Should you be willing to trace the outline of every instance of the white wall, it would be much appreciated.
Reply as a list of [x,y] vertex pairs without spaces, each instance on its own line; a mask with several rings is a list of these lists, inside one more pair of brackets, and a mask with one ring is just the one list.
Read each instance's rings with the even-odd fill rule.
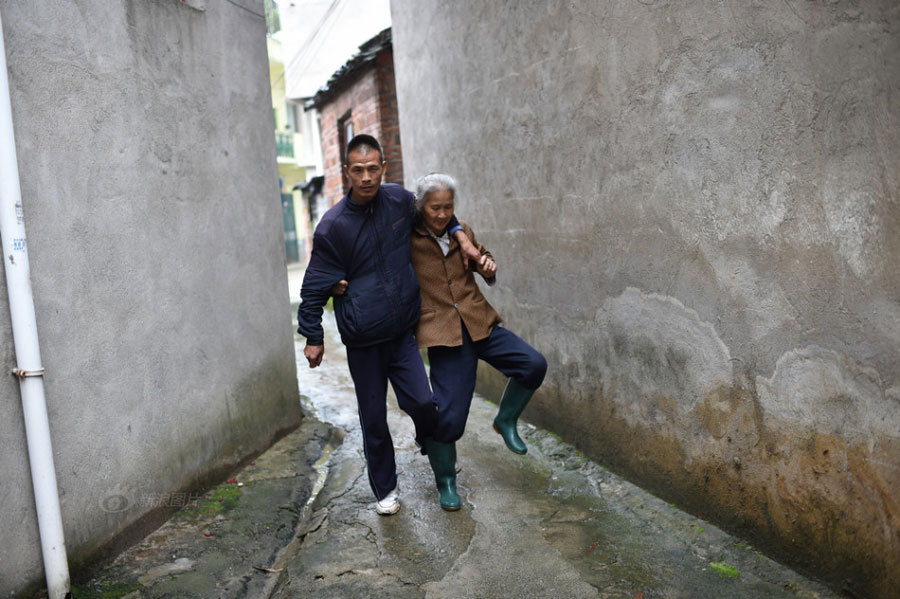
[[[589,453],[662,495],[755,540],[780,556],[867,597],[887,596],[900,565],[900,205],[900,12],[894,0],[813,2],[665,1],[619,2],[394,0],[394,53],[407,180],[438,169],[460,177],[458,208],[499,263],[498,284],[486,293],[511,328],[536,344],[551,364],[546,382],[525,416],[556,431]],[[501,383],[486,367],[479,374],[496,390]]]
[[[178,0],[80,0],[73,2],[0,0],[10,73],[15,128],[33,284],[65,530],[73,569],[147,513],[161,494],[193,489],[269,444],[278,433],[296,425],[300,419],[273,134],[262,2],[244,0],[247,11],[229,3],[187,5]],[[0,506],[0,596],[21,591],[43,580],[18,388],[14,377],[0,378]],[[9,369],[15,364],[6,297],[0,294],[0,364]]]

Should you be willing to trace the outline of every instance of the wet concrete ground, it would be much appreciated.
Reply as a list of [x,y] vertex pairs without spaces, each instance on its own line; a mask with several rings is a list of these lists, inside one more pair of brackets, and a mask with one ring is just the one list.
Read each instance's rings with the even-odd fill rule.
[[325,479],[317,475],[316,461],[331,444],[339,444],[340,431],[308,417],[297,430],[282,439],[240,471],[199,497],[194,498],[162,526],[87,579],[82,572],[74,572],[73,594],[75,599],[198,597],[266,597],[277,579],[277,573],[267,571],[293,539],[316,487],[316,481]]
[[302,426],[248,466],[177,514],[170,522],[76,589],[76,597],[118,597],[429,598],[556,598],[602,597],[632,599],[671,598],[833,598],[839,595],[762,555],[746,543],[658,499],[591,462],[550,433],[519,425],[530,451],[525,457],[510,453],[490,425],[496,408],[482,398],[475,397],[465,436],[458,444],[462,509],[452,513],[441,511],[428,462],[415,448],[411,423],[390,396],[389,420],[397,452],[402,508],[395,516],[376,516],[365,471],[353,387],[331,315],[326,312],[326,355],[321,368],[309,370],[302,355],[303,339],[297,338],[299,384],[309,416]]
[[314,502],[293,548],[282,556],[280,579],[272,597],[504,598],[509,597],[721,598],[836,597],[830,590],[765,557],[742,541],[658,499],[603,469],[551,434],[522,424],[530,451],[524,457],[511,453],[490,426],[497,407],[476,396],[465,435],[457,445],[461,467],[457,482],[464,507],[458,512],[442,512],[427,459],[417,452],[410,420],[398,410],[392,397],[389,421],[397,450],[402,507],[398,515],[376,516],[364,466],[354,396],[343,353],[329,315],[328,324],[324,365],[314,371],[298,361],[300,385],[320,417],[347,431],[343,444],[333,453],[327,481]]

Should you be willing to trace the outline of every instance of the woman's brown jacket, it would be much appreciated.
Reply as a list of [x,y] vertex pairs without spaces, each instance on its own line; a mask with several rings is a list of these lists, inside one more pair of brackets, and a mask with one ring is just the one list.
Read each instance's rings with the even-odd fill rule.
[[[411,257],[420,285],[422,298],[421,315],[415,330],[418,347],[445,346],[461,346],[462,342],[461,318],[474,342],[488,337],[494,325],[503,320],[486,300],[477,285],[474,276],[474,267],[465,270],[459,254],[459,244],[451,234],[449,253],[445,256],[436,240],[430,236],[423,223],[419,222],[411,237]],[[467,223],[459,221],[466,235],[482,255],[493,256],[476,240],[472,230]]]

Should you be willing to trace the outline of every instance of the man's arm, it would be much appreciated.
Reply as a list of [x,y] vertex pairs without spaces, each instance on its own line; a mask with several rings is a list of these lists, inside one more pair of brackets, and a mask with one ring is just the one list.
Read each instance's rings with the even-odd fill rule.
[[445,230],[448,234],[456,239],[460,247],[460,256],[463,262],[464,269],[469,270],[469,260],[474,260],[478,265],[483,257],[478,249],[469,239],[459,221],[454,213],[451,217]]
[[456,219],[455,214],[451,220],[451,224],[448,225],[448,230],[456,239],[460,247],[460,254],[465,269],[469,269],[469,260],[473,260],[479,265],[482,261],[482,255],[478,248],[471,242],[457,221],[457,228],[452,230],[452,224]]
[[[450,236],[455,237],[460,246],[460,256],[463,262],[464,267],[467,271],[469,267],[469,260],[475,260],[477,264],[481,258],[481,255],[477,248],[470,242],[454,213],[450,220],[445,230]],[[408,191],[410,203],[411,226],[415,226],[417,212],[415,207],[416,201],[415,195]]]
[[474,232],[470,227],[469,231],[471,234],[471,241],[474,247],[479,251],[480,257],[476,262],[476,272],[478,272],[489,286],[493,286],[496,281],[497,266],[490,251],[477,241]]
[[310,260],[305,272],[301,292],[301,303],[298,309],[298,333],[308,338],[304,354],[308,361],[310,368],[315,368],[321,363],[324,353],[324,333],[321,322],[324,307],[327,302],[332,285],[345,277],[336,253],[332,246],[324,236],[315,234]]

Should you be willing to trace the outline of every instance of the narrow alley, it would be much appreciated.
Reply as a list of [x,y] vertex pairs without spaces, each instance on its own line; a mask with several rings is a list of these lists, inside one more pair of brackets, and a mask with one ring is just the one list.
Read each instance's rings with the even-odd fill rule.
[[416,451],[410,420],[398,410],[391,395],[389,417],[397,453],[402,509],[390,517],[376,515],[365,471],[353,388],[332,316],[325,318],[326,356],[321,367],[310,371],[304,362],[302,338],[296,337],[299,383],[309,414],[301,428],[185,509],[79,589],[76,597],[196,597],[437,598],[585,598],[660,599],[838,597],[825,587],[772,560],[739,539],[660,500],[588,460],[551,433],[522,424],[530,451],[525,457],[510,453],[490,426],[496,406],[476,395],[465,435],[459,444],[461,511],[450,513],[440,510],[428,461]]
[[[74,0],[67,2],[0,0],[0,231],[6,301],[0,301],[4,377],[0,390],[0,599],[484,598],[607,597],[620,599],[789,598],[900,599],[900,58],[900,0],[548,2],[409,0]],[[429,347],[440,411],[432,412],[414,337]],[[419,430],[388,388],[389,442],[384,425],[384,368],[390,368]],[[394,471],[383,451],[395,447],[400,507],[393,501]],[[347,280],[345,297],[329,301],[328,288]],[[347,351],[363,398],[360,416]],[[330,301],[352,350],[341,344]],[[297,322],[303,272],[310,274]]]

